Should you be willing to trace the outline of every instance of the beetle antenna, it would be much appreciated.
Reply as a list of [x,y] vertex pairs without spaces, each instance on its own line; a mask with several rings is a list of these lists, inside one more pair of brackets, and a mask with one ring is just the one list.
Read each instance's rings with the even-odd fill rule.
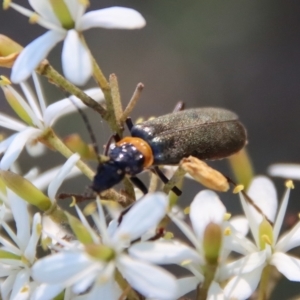
[[102,163],[99,156],[99,150],[96,138],[94,133],[90,122],[87,116],[83,111],[70,96],[67,96],[75,107],[82,118],[84,122],[92,142],[92,146],[96,155],[98,163],[98,164],[102,164]]
[[[273,224],[273,223],[264,213],[261,209],[253,200],[244,190],[241,190],[241,192],[247,202],[260,214],[271,224]],[[229,183],[230,183],[235,187],[238,185],[230,178],[226,176],[227,179]]]

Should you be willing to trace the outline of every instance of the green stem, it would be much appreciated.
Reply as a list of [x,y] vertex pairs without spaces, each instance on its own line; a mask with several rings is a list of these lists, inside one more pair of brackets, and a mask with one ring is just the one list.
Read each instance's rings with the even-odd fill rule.
[[271,266],[267,265],[268,266],[265,266],[262,272],[260,283],[258,291],[258,300],[265,300],[269,299],[268,286],[269,278],[270,276]]
[[203,300],[207,299],[207,296],[209,288],[215,276],[215,275],[217,268],[217,264],[209,264],[207,263],[204,268],[204,276],[205,278],[203,283],[201,284],[203,285],[199,285],[197,293],[197,300]]
[[99,113],[103,119],[107,121],[109,120],[109,116],[105,108],[103,107],[93,99],[90,97],[80,89],[73,84],[67,80],[51,66],[48,62],[49,61],[43,61],[39,66],[37,70],[37,72],[41,75],[45,76],[49,81],[50,82],[56,85],[71,94],[76,96],[77,97],[86,105]]

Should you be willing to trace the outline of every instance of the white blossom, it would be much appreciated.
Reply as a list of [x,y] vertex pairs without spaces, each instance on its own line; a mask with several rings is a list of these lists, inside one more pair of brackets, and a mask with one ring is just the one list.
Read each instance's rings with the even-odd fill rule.
[[[275,266],[287,279],[294,281],[300,281],[300,259],[286,253],[287,251],[300,245],[300,224],[299,222],[289,231],[279,238],[279,234],[284,218],[290,194],[290,187],[287,188],[278,212],[277,211],[277,197],[275,188],[273,184],[268,178],[262,176],[254,179],[249,189],[248,194],[257,206],[261,209],[265,216],[255,210],[252,205],[247,202],[242,194],[240,194],[242,204],[254,239],[254,243],[248,239],[242,236],[233,236],[237,239],[236,241],[240,246],[240,253],[246,256],[237,261],[227,265],[227,270],[235,275],[225,287],[225,293],[230,293],[234,298],[241,299],[247,299],[256,289],[260,280],[262,272],[267,264]],[[274,222],[273,226],[269,222]]]
[[[161,193],[149,194],[135,204],[118,220],[112,220],[107,228],[104,213],[99,200],[97,201],[98,209],[98,214],[93,214],[93,219],[101,236],[99,237],[97,233],[91,228],[81,212],[77,207],[77,209],[81,222],[88,231],[93,241],[92,245],[88,244],[60,242],[65,248],[58,253],[44,258],[36,263],[33,269],[33,278],[42,284],[35,292],[35,299],[39,299],[42,295],[44,299],[48,299],[48,295],[55,296],[65,288],[70,287],[74,293],[85,293],[90,286],[91,288],[87,295],[87,299],[118,299],[121,293],[114,276],[117,269],[132,287],[147,297],[151,298],[168,299],[174,299],[177,294],[177,286],[175,277],[164,270],[149,263],[132,258],[126,254],[125,250],[129,247],[131,242],[136,240],[150,228],[155,227],[167,211],[168,203],[167,197]],[[110,253],[111,251],[112,257],[105,259],[100,257],[103,252],[104,247]],[[99,249],[99,256],[95,255],[95,249]]]
[[[208,299],[218,299],[214,297],[220,293],[224,296],[219,283],[229,277],[229,272],[223,267],[230,252],[226,246],[231,237],[223,236],[223,233],[226,227],[230,226],[233,230],[241,225],[242,234],[246,234],[245,224],[244,219],[240,218],[236,220],[231,224],[223,220],[227,211],[215,192],[204,190],[197,194],[190,206],[190,217],[193,230],[182,220],[170,212],[169,215],[173,222],[177,225],[190,241],[194,247],[193,248],[177,240],[171,241],[161,240],[153,242],[144,242],[135,244],[127,250],[133,256],[153,263],[162,264],[178,264],[188,269],[195,276],[179,279],[184,281],[185,285],[179,284],[177,298],[178,298],[195,289],[197,285],[203,283],[205,278],[204,271],[208,259],[215,260],[216,267],[217,271],[211,284],[211,287],[208,292]],[[205,245],[210,243],[209,238],[215,239],[219,239],[219,246],[215,247],[215,257],[208,257],[210,253],[206,253]],[[212,224],[218,227],[222,236],[212,237],[204,237],[206,232]]]
[[13,67],[11,78],[13,82],[19,83],[27,78],[58,42],[64,40],[62,55],[62,65],[64,73],[67,79],[78,85],[84,85],[92,74],[92,63],[89,51],[86,46],[81,37],[81,32],[90,28],[97,27],[111,29],[137,29],[145,26],[145,21],[141,14],[134,10],[129,8],[119,7],[113,7],[101,9],[85,13],[87,2],[75,0],[64,0],[59,3],[48,0],[29,0],[29,4],[31,5],[35,12],[27,9],[13,2],[9,2],[9,5],[35,22],[49,30],[44,34],[26,46],[17,59]]
[[[47,106],[46,102],[43,95],[37,76],[33,74],[34,81],[37,95],[37,99],[27,84],[23,81],[20,85],[24,93],[25,98],[20,94],[10,85],[1,85],[2,89],[6,89],[22,109],[25,113],[28,123],[18,121],[0,112],[0,126],[17,132],[0,143],[0,153],[5,152],[0,164],[0,168],[3,170],[7,170],[18,157],[23,149],[25,145],[29,145],[31,148],[40,143],[36,141],[41,136],[61,117],[72,112],[76,111],[76,106],[71,102],[74,101],[79,108],[86,107],[77,97],[71,95],[72,101],[68,98],[63,99]],[[87,94],[98,101],[103,99],[103,92],[98,88],[94,88],[86,91]]]
[[[41,217],[39,213],[36,213],[33,218],[31,226],[31,218],[28,211],[26,202],[9,189],[7,189],[7,196],[9,200],[11,209],[16,225],[16,234],[4,220],[2,212],[0,221],[2,226],[10,238],[12,240],[9,240],[0,235],[0,276],[3,280],[0,284],[2,299],[29,299],[29,296],[36,286],[34,282],[31,278],[31,268],[36,258],[36,248],[41,232]],[[3,205],[1,209],[5,209]]]

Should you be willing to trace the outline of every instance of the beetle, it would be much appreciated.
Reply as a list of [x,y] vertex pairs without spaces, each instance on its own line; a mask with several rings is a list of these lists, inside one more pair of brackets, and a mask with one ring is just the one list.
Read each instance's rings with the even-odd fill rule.
[[[121,139],[117,137],[115,144],[111,144],[108,153],[109,161],[99,164],[91,187],[95,192],[100,193],[105,190],[110,188],[119,183],[126,175],[130,176],[132,181],[141,189],[143,193],[147,193],[147,188],[134,176],[149,168],[154,168],[161,179],[165,182],[168,180],[157,166],[164,165],[178,165],[181,159],[191,155],[202,160],[212,160],[225,158],[237,152],[243,148],[247,141],[247,137],[245,128],[239,120],[236,114],[228,110],[220,108],[207,107],[184,110],[165,115],[134,125],[128,119],[127,124],[132,136]],[[174,192],[179,195],[181,192],[175,187]]]

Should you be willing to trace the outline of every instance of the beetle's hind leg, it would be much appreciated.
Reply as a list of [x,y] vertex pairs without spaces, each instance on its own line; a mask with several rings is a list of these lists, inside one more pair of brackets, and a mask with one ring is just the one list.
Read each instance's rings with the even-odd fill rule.
[[131,182],[139,189],[141,190],[141,191],[144,195],[148,193],[148,189],[144,183],[138,178],[134,176],[130,177]]
[[[160,169],[158,166],[153,166],[153,168],[152,168],[157,175],[163,182],[165,184],[166,184],[170,181],[169,180]],[[178,196],[180,196],[182,193],[182,191],[178,188],[175,186],[172,189],[172,191]]]

